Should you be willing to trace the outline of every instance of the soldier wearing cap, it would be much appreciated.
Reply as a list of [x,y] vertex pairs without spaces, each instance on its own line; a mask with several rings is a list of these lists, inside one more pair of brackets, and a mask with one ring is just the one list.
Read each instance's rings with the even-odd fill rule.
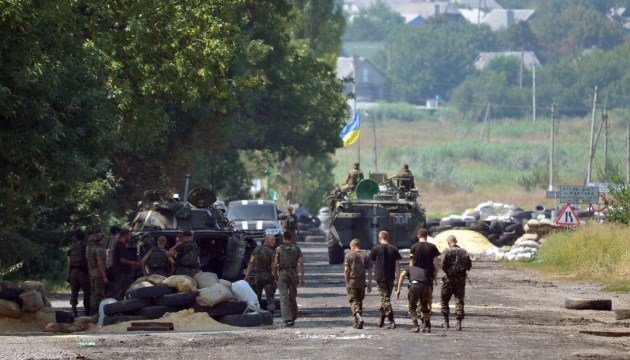
[[200,271],[199,249],[197,245],[193,240],[192,233],[190,230],[184,230],[180,239],[178,238],[175,245],[169,250],[168,255],[174,259],[175,267],[175,275],[185,275],[193,277],[197,273]]
[[294,322],[298,317],[296,299],[297,295],[298,275],[298,265],[300,270],[300,280],[301,286],[305,286],[304,269],[303,257],[301,249],[295,243],[290,232],[286,231],[282,235],[283,243],[276,250],[276,255],[272,266],[272,270],[280,293],[282,317],[288,327],[294,326]]

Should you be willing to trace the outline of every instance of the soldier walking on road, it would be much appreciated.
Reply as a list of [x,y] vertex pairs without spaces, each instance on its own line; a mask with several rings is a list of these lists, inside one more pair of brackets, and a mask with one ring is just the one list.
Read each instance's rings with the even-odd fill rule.
[[350,243],[350,251],[346,256],[344,262],[344,274],[346,285],[348,299],[350,303],[352,313],[355,318],[354,328],[359,329],[363,329],[364,321],[362,317],[363,301],[365,297],[366,287],[365,277],[366,271],[368,275],[367,292],[371,293],[372,273],[372,263],[367,253],[361,249],[360,242],[358,239],[353,239]]
[[276,240],[274,235],[266,234],[264,245],[256,247],[251,256],[246,271],[245,280],[248,280],[253,269],[254,272],[254,290],[260,302],[263,290],[265,291],[267,303],[267,310],[273,313],[275,309],[275,299],[276,285],[272,269],[275,256],[275,252],[274,248]]
[[395,329],[396,327],[391,301],[391,295],[394,287],[394,283],[400,271],[400,263],[401,257],[398,249],[394,246],[389,244],[389,233],[382,230],[379,234],[379,244],[375,246],[372,250],[370,258],[375,267],[375,276],[381,300],[380,313],[380,318],[379,327],[383,327],[386,316],[389,320],[388,329]]
[[432,300],[432,280],[425,270],[421,268],[413,266],[409,266],[409,268],[401,273],[398,281],[396,293],[397,299],[400,298],[400,290],[405,277],[409,280],[408,294],[409,308],[409,314],[413,324],[412,332],[420,332],[418,322],[419,315],[422,320],[423,325],[422,330],[423,333],[431,333],[431,322],[430,324],[431,311],[430,307]]
[[107,243],[107,239],[101,234],[93,234],[88,237],[88,242],[86,252],[87,261],[89,269],[91,288],[91,298],[90,302],[91,306],[90,314],[97,315],[98,313],[100,303],[106,296],[106,291],[109,280],[106,269],[107,255],[105,245]]
[[456,330],[462,331],[461,323],[464,318],[464,302],[467,273],[472,267],[472,262],[466,250],[458,246],[455,236],[450,235],[447,239],[449,247],[444,250],[442,268],[446,275],[442,278],[443,282],[441,290],[441,309],[444,319],[443,328],[449,328],[449,301],[453,295],[455,298]]
[[74,316],[77,317],[78,296],[80,291],[83,291],[83,299],[84,311],[86,316],[90,316],[90,305],[91,289],[88,265],[86,254],[86,248],[85,235],[82,231],[77,231],[74,236],[75,242],[72,247],[68,252],[67,257],[67,276],[71,291],[71,296],[70,303],[72,307]]
[[282,317],[288,327],[294,326],[294,322],[298,317],[296,300],[298,279],[298,265],[300,269],[300,280],[301,286],[305,286],[304,269],[303,257],[301,249],[295,244],[290,232],[285,231],[282,236],[283,242],[276,250],[276,255],[272,267],[273,273],[279,290],[281,301],[281,309]]

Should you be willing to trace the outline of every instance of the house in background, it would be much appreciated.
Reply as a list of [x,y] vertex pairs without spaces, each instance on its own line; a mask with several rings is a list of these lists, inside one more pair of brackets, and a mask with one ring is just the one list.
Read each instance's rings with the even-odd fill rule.
[[414,14],[420,17],[425,21],[431,17],[441,15],[452,21],[459,21],[462,17],[456,4],[452,2],[446,1],[408,1],[398,1],[389,3],[393,10],[401,14]]
[[522,61],[523,62],[523,66],[529,70],[531,70],[533,66],[539,67],[540,63],[534,52],[530,51],[517,52],[511,51],[505,52],[481,52],[478,57],[474,64],[475,68],[478,70],[483,70],[488,63],[495,58],[500,57],[512,57]]
[[354,90],[357,101],[368,102],[374,102],[378,100],[390,100],[391,84],[390,80],[384,74],[365,58],[357,56],[351,57],[339,57],[337,60],[337,76],[339,79],[350,78],[354,79],[355,84],[349,83],[345,84],[344,93],[352,93]]

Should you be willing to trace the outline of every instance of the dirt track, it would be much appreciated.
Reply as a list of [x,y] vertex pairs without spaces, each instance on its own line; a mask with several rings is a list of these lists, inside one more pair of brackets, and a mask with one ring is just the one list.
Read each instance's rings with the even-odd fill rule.
[[[228,332],[195,332],[53,335],[44,333],[6,334],[0,337],[0,359],[230,359],[253,358],[278,359],[374,359],[378,358],[507,359],[630,359],[630,337],[604,337],[582,334],[580,330],[630,331],[630,320],[616,321],[612,312],[566,310],[562,307],[565,297],[612,298],[613,308],[630,308],[630,295],[599,294],[596,286],[556,283],[542,280],[534,273],[524,273],[506,268],[497,263],[476,261],[470,274],[475,288],[467,287],[466,317],[463,332],[440,329],[439,298],[434,295],[433,334],[410,333],[411,325],[406,312],[406,288],[394,304],[399,327],[394,330],[378,329],[378,294],[371,293],[364,304],[366,325],[363,330],[353,329],[344,287],[341,265],[328,266],[326,248],[319,244],[303,243],[302,248],[306,259],[307,287],[299,289],[298,303],[301,317],[294,328],[285,328],[277,316],[274,327],[242,329]],[[67,298],[54,302],[52,306],[67,307]],[[79,347],[80,341],[96,343],[91,347]]]

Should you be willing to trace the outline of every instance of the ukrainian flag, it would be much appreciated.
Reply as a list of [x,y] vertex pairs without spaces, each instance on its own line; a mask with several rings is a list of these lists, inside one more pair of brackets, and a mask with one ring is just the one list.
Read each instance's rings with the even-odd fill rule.
[[348,146],[352,144],[359,138],[360,132],[359,128],[360,126],[360,112],[356,111],[355,115],[352,121],[345,126],[342,130],[339,135],[343,141],[344,146]]

